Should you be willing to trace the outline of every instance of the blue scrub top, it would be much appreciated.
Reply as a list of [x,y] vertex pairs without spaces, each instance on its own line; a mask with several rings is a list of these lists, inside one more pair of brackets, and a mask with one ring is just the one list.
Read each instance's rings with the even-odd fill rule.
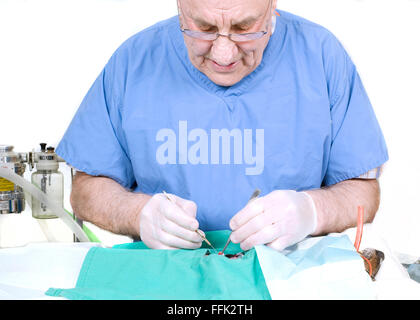
[[116,50],[88,92],[56,150],[71,166],[90,175],[110,177],[125,187],[141,193],[153,194],[165,191],[197,202],[197,217],[202,231],[228,229],[231,217],[244,207],[254,189],[259,188],[263,196],[277,189],[307,190],[335,184],[341,181],[359,176],[389,160],[384,138],[355,66],[339,41],[325,28],[284,11],[279,11],[275,30],[265,50],[261,64],[249,75],[231,87],[218,86],[192,65],[187,53],[177,16],[161,22],[132,36]]

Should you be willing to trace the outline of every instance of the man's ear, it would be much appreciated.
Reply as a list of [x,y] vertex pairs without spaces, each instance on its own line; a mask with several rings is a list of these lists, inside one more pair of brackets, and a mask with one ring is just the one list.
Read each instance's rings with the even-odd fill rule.
[[274,12],[277,7],[277,0],[273,0],[272,7],[272,13],[275,14]]
[[182,0],[177,0],[177,8],[179,19],[181,29],[182,27],[183,29],[183,24],[182,17],[180,13],[180,1]]
[[274,15],[276,14],[275,10],[277,9],[277,0],[273,0],[273,3],[271,7],[271,14]]

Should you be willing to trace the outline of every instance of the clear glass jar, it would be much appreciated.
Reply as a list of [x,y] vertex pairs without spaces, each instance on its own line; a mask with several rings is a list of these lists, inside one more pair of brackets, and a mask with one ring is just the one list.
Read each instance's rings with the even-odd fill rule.
[[[58,203],[63,207],[64,191],[64,177],[61,172],[54,168],[55,169],[49,170],[39,169],[31,175],[31,179],[32,183],[38,187],[47,194],[47,196]],[[42,203],[38,200],[32,196],[32,217],[40,219],[45,219],[58,218],[46,205]]]

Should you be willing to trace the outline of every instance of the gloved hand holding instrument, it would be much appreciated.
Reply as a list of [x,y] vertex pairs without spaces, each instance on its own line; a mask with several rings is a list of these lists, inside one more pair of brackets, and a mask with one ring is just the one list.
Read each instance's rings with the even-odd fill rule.
[[179,248],[190,249],[196,249],[201,247],[203,239],[203,235],[198,232],[199,223],[196,219],[197,205],[192,201],[183,199],[173,194],[168,194],[164,193],[155,194],[146,204],[140,214],[139,223],[140,235],[141,239],[149,248],[156,249],[175,249]]
[[231,241],[235,243],[240,243],[243,250],[248,250],[256,245],[265,244],[274,249],[280,251],[302,240],[316,230],[317,224],[317,214],[315,205],[310,195],[304,192],[298,192],[291,190],[276,190],[263,197],[251,201],[231,219],[230,226],[232,230]]

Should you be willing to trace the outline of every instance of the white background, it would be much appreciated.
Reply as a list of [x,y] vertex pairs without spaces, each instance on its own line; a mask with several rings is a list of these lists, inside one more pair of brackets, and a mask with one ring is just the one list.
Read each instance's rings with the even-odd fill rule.
[[[87,91],[111,55],[123,41],[135,33],[161,20],[171,17],[177,13],[175,0],[146,1],[140,0],[0,0],[0,144],[13,144],[16,151],[26,152],[39,147],[40,142],[57,145]],[[358,69],[374,108],[387,142],[390,158],[381,180],[382,200],[374,225],[394,251],[420,257],[420,145],[419,141],[420,111],[420,0],[278,0],[278,8],[304,17],[326,27],[338,37],[347,49]],[[66,205],[68,209],[69,175],[64,165],[67,182]]]

